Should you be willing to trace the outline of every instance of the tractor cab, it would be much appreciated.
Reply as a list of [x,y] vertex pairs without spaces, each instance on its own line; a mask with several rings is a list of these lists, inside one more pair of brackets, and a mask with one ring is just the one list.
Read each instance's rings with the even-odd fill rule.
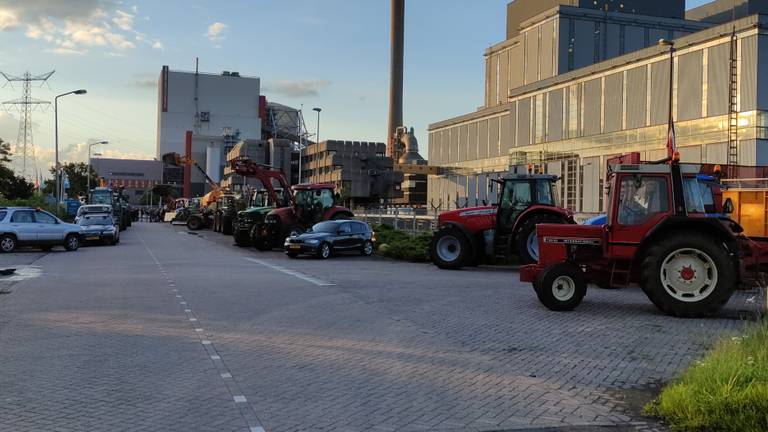
[[334,193],[335,187],[333,184],[305,184],[293,186],[295,203],[296,203],[296,213],[299,221],[304,225],[310,226],[322,220],[326,211],[335,205]]
[[559,200],[555,184],[557,180],[556,176],[542,174],[540,175],[519,175],[509,176],[496,181],[500,186],[497,216],[497,224],[496,235],[508,235],[513,231],[520,215],[533,206],[542,206],[559,207]]

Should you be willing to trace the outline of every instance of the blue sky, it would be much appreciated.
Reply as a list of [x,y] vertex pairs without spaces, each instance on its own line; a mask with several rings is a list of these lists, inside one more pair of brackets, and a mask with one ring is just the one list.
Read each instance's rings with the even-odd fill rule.
[[[389,47],[389,0],[225,0],[217,2],[204,0],[0,0],[0,71],[20,76],[27,69],[33,74],[56,70],[47,87],[33,88],[33,96],[48,101],[57,93],[85,87],[89,94],[60,99],[60,145],[63,160],[85,160],[85,143],[107,138],[111,144],[103,148],[105,156],[153,158],[156,138],[157,80],[162,64],[181,70],[193,70],[195,57],[199,57],[201,71],[237,70],[243,74],[260,76],[268,99],[297,107],[304,104],[308,129],[315,130],[314,106],[322,107],[321,138],[384,141],[386,132]],[[415,127],[426,155],[426,128],[430,123],[474,111],[483,102],[483,50],[504,39],[506,0],[407,0],[404,117],[406,125]],[[34,113],[36,151],[45,167],[53,150],[53,116],[51,111]],[[0,112],[0,139],[14,143],[17,135],[18,114]],[[0,101],[18,98],[19,85],[0,87]],[[707,2],[688,0],[688,8]]]

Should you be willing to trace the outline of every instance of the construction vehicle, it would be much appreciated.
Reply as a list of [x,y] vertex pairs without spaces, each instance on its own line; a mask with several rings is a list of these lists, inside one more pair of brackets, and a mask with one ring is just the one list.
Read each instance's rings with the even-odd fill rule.
[[499,186],[499,203],[494,205],[461,209],[445,212],[439,215],[437,230],[430,243],[430,257],[435,265],[444,269],[458,269],[465,266],[479,265],[489,257],[517,255],[520,261],[526,264],[536,262],[538,255],[538,245],[535,226],[541,223],[575,224],[572,211],[559,206],[555,185],[558,177],[542,174],[526,174],[514,175],[492,180]]
[[291,186],[293,194],[289,207],[275,208],[266,215],[263,227],[252,239],[254,246],[260,250],[268,250],[278,247],[283,247],[284,240],[288,237],[300,234],[308,229],[317,222],[328,220],[353,219],[354,215],[350,209],[336,205],[338,197],[334,195],[335,188],[334,184],[303,184]]
[[231,159],[230,166],[233,172],[247,178],[255,178],[262,184],[263,188],[257,190],[249,197],[248,208],[238,212],[232,226],[235,243],[240,247],[259,244],[260,235],[264,230],[264,223],[266,215],[276,208],[284,207],[292,205],[293,199],[288,181],[282,172],[268,165],[255,162],[244,156]]
[[213,218],[212,225],[213,231],[221,233],[225,235],[233,235],[233,224],[237,216],[238,211],[242,210],[242,200],[240,196],[229,193],[221,195],[213,207],[212,218]]
[[[554,311],[574,310],[586,295],[587,283],[608,280],[612,286],[625,286],[636,282],[656,307],[667,314],[680,317],[699,317],[714,313],[726,303],[735,289],[755,287],[768,260],[768,242],[743,236],[743,228],[729,217],[708,217],[704,202],[695,200],[696,194],[685,194],[685,188],[695,184],[701,166],[680,164],[677,152],[661,163],[616,165],[610,167],[608,178],[608,216],[605,225],[562,225],[542,224],[537,227],[540,255],[537,263],[520,267],[520,280],[532,283],[538,298],[545,306]],[[722,214],[729,215],[734,212],[733,200],[726,198],[722,205]]]
[[131,224],[131,219],[128,212],[127,198],[122,188],[114,188],[102,186],[94,188],[90,191],[88,200],[89,204],[100,204],[111,205],[113,217],[118,222],[120,231],[127,229]]
[[167,153],[162,156],[163,163],[173,166],[180,166],[189,165],[193,166],[203,175],[211,190],[200,199],[200,204],[194,207],[190,206],[187,207],[186,224],[189,230],[196,231],[209,227],[213,221],[213,209],[211,205],[217,202],[223,193],[222,189],[218,183],[212,179],[196,160],[176,153]]

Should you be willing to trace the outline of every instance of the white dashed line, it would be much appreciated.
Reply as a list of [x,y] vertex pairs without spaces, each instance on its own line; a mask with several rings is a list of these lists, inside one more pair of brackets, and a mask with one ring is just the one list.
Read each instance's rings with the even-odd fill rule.
[[192,322],[196,322],[197,320],[197,318],[189,318],[189,321]]
[[195,331],[198,332],[203,332],[203,329],[201,328],[195,328]]
[[247,401],[246,397],[241,395],[235,395],[237,396],[233,396],[235,403],[246,403]]
[[262,427],[251,427],[250,430],[250,432],[265,432],[265,429]]
[[219,375],[222,377],[220,378],[227,379],[232,378],[232,375],[229,373],[223,373]]
[[208,340],[203,340],[201,341],[203,345],[211,345],[212,342]]
[[184,312],[186,313],[190,313],[193,312],[189,309],[185,309]]
[[213,355],[209,357],[213,360],[221,360],[221,357],[218,355]]
[[264,266],[283,273],[300,279],[311,283],[320,286],[335,286],[336,284],[328,282],[308,276],[296,271],[272,264],[268,263],[268,262],[252,258],[244,258],[247,260]]

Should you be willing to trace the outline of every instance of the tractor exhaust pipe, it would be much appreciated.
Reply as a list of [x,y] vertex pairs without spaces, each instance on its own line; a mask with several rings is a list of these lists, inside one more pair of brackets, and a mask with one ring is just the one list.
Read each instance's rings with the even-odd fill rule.
[[390,98],[388,124],[387,139],[387,156],[394,158],[398,156],[397,152],[396,133],[397,128],[403,126],[403,75],[404,53],[404,22],[405,0],[391,0],[391,53],[390,76]]

